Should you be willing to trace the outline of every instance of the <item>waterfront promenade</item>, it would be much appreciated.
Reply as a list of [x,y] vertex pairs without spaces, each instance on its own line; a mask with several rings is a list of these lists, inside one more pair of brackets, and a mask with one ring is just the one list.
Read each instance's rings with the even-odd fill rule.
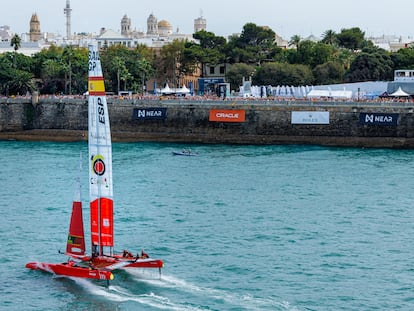
[[[414,102],[406,100],[345,101],[324,99],[311,101],[303,99],[235,99],[219,100],[207,97],[175,98],[143,97],[134,96],[130,98],[108,97],[108,101],[113,141],[147,141],[193,143],[265,144],[312,144],[336,146],[405,148],[414,148]],[[0,139],[60,141],[70,141],[87,140],[87,99],[83,96],[62,97],[58,96],[42,96],[34,103],[31,97],[0,98]],[[229,111],[242,112],[245,118],[236,122],[211,120],[212,112]],[[158,110],[166,112],[161,118],[137,118],[134,114],[136,110],[153,111]],[[325,118],[325,122],[311,121],[297,121],[297,116],[310,113],[319,118]],[[364,122],[364,118],[368,121],[375,117],[379,120],[393,119],[393,122],[374,123]]]

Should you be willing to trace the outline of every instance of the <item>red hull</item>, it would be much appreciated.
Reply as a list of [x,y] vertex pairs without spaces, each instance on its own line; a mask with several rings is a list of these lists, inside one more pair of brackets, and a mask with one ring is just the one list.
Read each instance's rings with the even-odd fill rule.
[[91,259],[91,264],[95,267],[99,269],[107,267],[107,268],[112,270],[118,268],[163,268],[163,261],[158,259],[146,258],[142,258],[136,259],[136,257],[130,256],[126,256],[126,257],[121,254],[116,254],[112,256],[101,256],[95,257]]
[[139,260],[124,267],[127,268],[162,268],[163,266],[163,262],[162,260],[154,259],[148,260],[150,259],[142,259],[144,260]]
[[105,270],[92,269],[87,267],[74,266],[74,262],[70,262],[66,263],[61,263],[57,264],[36,262],[31,262],[26,264],[26,268],[34,270],[40,270],[58,275],[83,278],[95,279],[106,280],[113,280],[114,277],[111,271]]

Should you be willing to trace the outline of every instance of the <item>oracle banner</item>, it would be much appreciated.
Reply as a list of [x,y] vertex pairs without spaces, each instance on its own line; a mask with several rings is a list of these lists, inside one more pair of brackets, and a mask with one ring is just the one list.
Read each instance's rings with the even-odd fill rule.
[[245,122],[245,110],[221,110],[212,109],[211,111],[210,109],[209,121],[218,122]]

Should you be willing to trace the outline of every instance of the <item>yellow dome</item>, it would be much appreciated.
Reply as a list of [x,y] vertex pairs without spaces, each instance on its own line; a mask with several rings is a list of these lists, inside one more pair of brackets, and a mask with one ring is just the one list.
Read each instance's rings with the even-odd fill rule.
[[172,28],[171,24],[167,21],[166,20],[162,20],[158,23],[158,27],[161,28]]

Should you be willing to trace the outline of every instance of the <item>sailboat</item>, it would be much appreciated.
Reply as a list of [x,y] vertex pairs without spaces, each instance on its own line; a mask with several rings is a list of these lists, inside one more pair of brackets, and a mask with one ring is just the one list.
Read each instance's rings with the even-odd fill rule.
[[114,211],[112,169],[112,148],[109,118],[102,69],[98,51],[96,46],[90,44],[89,48],[88,109],[88,130],[89,168],[90,219],[91,237],[91,255],[86,254],[82,209],[82,203],[80,197],[80,181],[72,205],[72,212],[65,255],[69,256],[67,262],[57,263],[29,262],[26,267],[33,270],[40,270],[66,276],[106,280],[114,279],[113,271],[122,268],[157,268],[161,271],[163,260],[150,258],[143,250],[136,255],[126,250],[121,253],[114,253]]

